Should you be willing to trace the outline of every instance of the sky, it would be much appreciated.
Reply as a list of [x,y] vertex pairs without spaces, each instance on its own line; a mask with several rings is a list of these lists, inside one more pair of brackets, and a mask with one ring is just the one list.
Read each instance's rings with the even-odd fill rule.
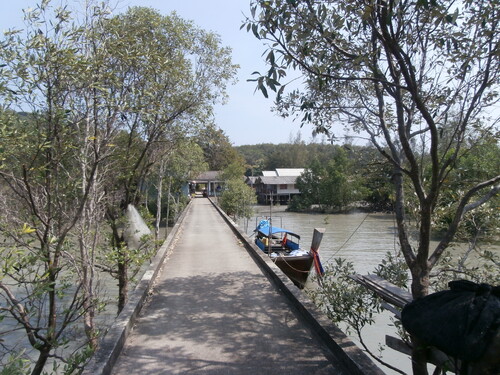
[[[260,92],[255,92],[255,82],[246,82],[254,71],[264,72],[266,68],[262,55],[265,51],[265,46],[250,33],[240,28],[246,16],[250,14],[250,0],[118,0],[116,14],[126,11],[129,6],[144,6],[154,8],[165,16],[175,10],[181,18],[192,21],[199,27],[205,30],[214,32],[220,36],[222,45],[232,48],[233,63],[240,65],[238,73],[238,82],[234,85],[228,87],[229,101],[224,105],[218,105],[215,109],[215,122],[225,133],[233,145],[237,146],[264,143],[286,143],[300,135],[303,141],[308,143],[312,141],[312,127],[305,125],[301,129],[299,120],[285,119],[272,112],[273,100],[271,94],[269,99],[264,98]],[[34,8],[40,0],[0,0],[0,31],[2,32],[10,28],[24,28],[22,9]],[[79,0],[65,0],[72,8]],[[60,4],[62,0],[54,0],[53,4]]]

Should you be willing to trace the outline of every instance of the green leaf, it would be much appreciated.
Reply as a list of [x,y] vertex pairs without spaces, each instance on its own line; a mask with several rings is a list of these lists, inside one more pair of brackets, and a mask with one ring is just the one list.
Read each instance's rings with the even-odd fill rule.
[[260,40],[261,39],[259,34],[258,32],[258,28],[257,24],[253,23],[255,24],[252,24],[252,31],[255,37]]
[[36,231],[36,229],[32,228],[26,223],[25,222],[21,231],[22,234],[28,234],[32,233]]

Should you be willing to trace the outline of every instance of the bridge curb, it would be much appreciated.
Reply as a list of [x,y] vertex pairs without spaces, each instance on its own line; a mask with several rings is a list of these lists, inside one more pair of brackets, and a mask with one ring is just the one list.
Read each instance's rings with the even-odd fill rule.
[[168,236],[161,246],[153,260],[134,290],[130,295],[127,303],[105,335],[101,340],[98,348],[85,368],[81,375],[110,375],[116,361],[122,350],[126,340],[132,328],[161,269],[162,265],[169,253],[169,250],[186,215],[191,208],[191,202],[189,202]]
[[361,375],[384,375],[384,372],[358,347],[315,306],[309,298],[292,283],[274,263],[271,259],[267,256],[254,244],[246,233],[216,204],[209,198],[211,202],[235,234],[244,245],[250,255],[265,275],[277,289],[283,293],[288,299],[297,312],[307,323],[312,333],[327,347],[334,357],[341,361],[350,374]]

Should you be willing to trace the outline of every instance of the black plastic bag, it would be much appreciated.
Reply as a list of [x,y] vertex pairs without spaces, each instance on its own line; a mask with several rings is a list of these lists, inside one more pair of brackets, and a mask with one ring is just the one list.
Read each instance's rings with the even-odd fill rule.
[[438,292],[413,301],[403,308],[401,320],[405,329],[411,334],[428,344],[435,347],[449,355],[468,362],[475,362],[481,358],[490,344],[500,326],[500,286],[494,287],[487,284],[478,284],[464,280],[449,282],[450,290]]

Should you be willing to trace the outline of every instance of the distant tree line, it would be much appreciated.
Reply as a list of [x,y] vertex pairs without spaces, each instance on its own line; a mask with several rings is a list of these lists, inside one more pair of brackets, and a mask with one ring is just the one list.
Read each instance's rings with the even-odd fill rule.
[[247,165],[246,175],[261,175],[263,170],[273,170],[277,168],[306,168],[305,173],[297,179],[297,186],[302,194],[295,198],[288,209],[293,210],[310,210],[313,206],[322,211],[333,211],[346,210],[353,202],[358,202],[372,210],[391,210],[391,169],[384,164],[382,159],[372,146],[341,145],[334,145],[322,143],[305,143],[297,139],[294,143],[273,145],[269,144],[247,145],[235,147],[238,152],[245,158]]
[[[246,145],[234,147],[247,163],[246,176],[261,175],[263,170],[273,170],[277,168],[306,168],[305,172],[297,179],[297,186],[302,194],[291,202],[289,209],[299,211],[309,210],[313,207],[323,211],[341,211],[347,209],[354,203],[358,203],[357,208],[364,207],[371,210],[380,210],[384,211],[393,209],[394,195],[392,180],[394,171],[392,167],[386,163],[376,148],[370,145],[362,146],[349,144],[335,145],[320,143],[306,143],[296,139],[295,143]],[[487,136],[478,144],[466,149],[447,179],[448,184],[443,190],[440,202],[442,202],[434,223],[436,231],[441,232],[446,230],[453,216],[453,208],[459,193],[465,186],[469,186],[498,172],[498,162],[500,158],[500,148],[495,136]],[[499,197],[494,197],[491,202],[466,215],[457,235],[457,239],[464,239],[471,235],[495,238],[495,230],[500,222],[500,215],[495,209],[499,203]],[[417,203],[409,196],[408,201],[408,215],[414,220],[418,216]],[[423,162],[430,163],[429,158],[422,154]],[[424,169],[428,174],[429,169]]]

